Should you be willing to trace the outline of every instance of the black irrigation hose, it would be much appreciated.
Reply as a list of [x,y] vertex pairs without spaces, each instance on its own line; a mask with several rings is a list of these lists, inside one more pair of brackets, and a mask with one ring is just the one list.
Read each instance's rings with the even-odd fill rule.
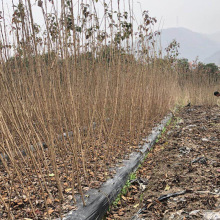
[[[58,135],[57,139],[61,141],[68,136],[69,138],[73,137],[73,133],[71,130],[70,132],[64,133],[62,134],[64,135]],[[9,161],[10,158],[9,157],[6,153],[0,153],[0,164],[2,164],[2,162],[1,158],[3,158],[8,161]],[[44,142],[36,144],[39,146],[40,146],[41,144],[44,149],[48,148],[47,144]],[[32,152],[36,151],[36,147],[34,145],[30,145],[29,147]],[[21,150],[21,154],[24,156],[26,156],[26,152],[25,150]]]
[[[2,162],[1,158],[3,158],[8,161],[10,160],[9,156],[5,153],[0,153],[0,164],[2,164]],[[48,146],[47,147],[46,143],[43,142],[42,143],[38,143],[38,145],[42,145],[45,150]],[[36,151],[35,150],[35,147],[32,145],[29,146],[29,147],[32,152]],[[26,151],[25,150],[21,150],[21,154],[24,156],[26,156]]]
[[65,220],[101,220],[109,208],[109,206],[113,203],[117,196],[121,191],[127,180],[130,174],[136,170],[138,166],[145,156],[153,146],[164,128],[171,119],[173,115],[170,113],[164,118],[158,126],[153,129],[151,134],[146,138],[146,143],[140,147],[140,152],[136,153],[132,153],[129,160],[124,161],[123,167],[117,168],[115,177],[109,180],[100,187],[100,189],[93,189],[86,193],[88,195],[85,199],[87,205],[83,207],[80,197],[77,197],[77,205],[78,209],[76,211],[72,211],[65,215],[62,219]]
[[[172,197],[176,197],[180,195],[183,195],[187,193],[191,193],[194,191],[190,190],[182,190],[184,191],[179,191],[177,192],[164,195],[160,196],[158,199],[158,201],[162,202],[163,201],[168,199]],[[138,216],[141,214],[147,209],[145,205],[144,207],[138,210],[138,212],[129,220],[140,220],[143,219]]]

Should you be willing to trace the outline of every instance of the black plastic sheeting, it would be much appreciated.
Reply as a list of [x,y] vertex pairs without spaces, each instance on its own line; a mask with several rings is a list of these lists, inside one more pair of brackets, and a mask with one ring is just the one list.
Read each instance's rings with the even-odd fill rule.
[[125,160],[122,167],[117,168],[115,177],[109,180],[102,185],[99,189],[95,189],[89,190],[86,194],[90,196],[85,197],[86,206],[83,206],[80,197],[77,197],[77,205],[78,209],[76,211],[72,211],[65,215],[62,219],[65,220],[100,220],[105,214],[109,208],[109,207],[113,202],[121,191],[127,180],[130,174],[135,171],[140,163],[144,158],[146,154],[152,147],[155,143],[158,137],[161,133],[163,129],[167,124],[172,117],[171,113],[165,117],[157,127],[153,128],[152,133],[145,139],[146,143],[142,146],[140,146],[140,152],[136,152],[131,154],[129,160]]

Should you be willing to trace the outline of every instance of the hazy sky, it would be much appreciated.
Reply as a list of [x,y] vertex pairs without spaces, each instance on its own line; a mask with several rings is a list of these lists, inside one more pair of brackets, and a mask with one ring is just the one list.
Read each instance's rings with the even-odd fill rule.
[[[138,21],[140,21],[141,15],[141,10],[148,10],[151,16],[156,17],[159,23],[161,22],[160,28],[175,27],[184,27],[200,33],[211,33],[220,32],[220,0],[133,0],[134,4],[134,9],[135,15]],[[39,21],[43,23],[39,15],[41,12],[40,8],[35,4],[36,0],[30,0],[33,4],[33,11],[36,17]],[[0,0],[0,2],[2,1],[10,7],[12,1],[8,0]],[[113,0],[114,3],[117,4],[117,0]],[[19,0],[14,0],[15,4]],[[89,0],[84,0],[84,2],[89,2]],[[77,2],[76,0],[72,2]],[[98,1],[104,1],[100,0]],[[108,0],[105,1],[108,2]],[[0,8],[1,11],[1,5]]]
[[[163,26],[164,28],[171,27],[176,27],[178,26],[188,28],[194,31],[202,33],[214,33],[220,31],[220,0],[139,0],[134,2],[140,2],[142,6],[143,10],[149,10],[150,14],[155,17],[159,20],[162,20]],[[135,8],[138,8],[138,3],[136,3]]]

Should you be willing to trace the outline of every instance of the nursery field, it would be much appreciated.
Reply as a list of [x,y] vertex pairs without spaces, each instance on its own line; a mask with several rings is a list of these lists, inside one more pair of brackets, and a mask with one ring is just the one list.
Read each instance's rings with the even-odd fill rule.
[[[91,1],[87,4],[80,0],[75,6],[72,0],[61,0],[56,4],[52,1],[35,1],[34,5],[30,0],[21,0],[8,11],[2,3],[0,10],[0,167],[0,219],[46,219],[61,218],[70,211],[77,209],[76,197],[80,197],[82,203],[86,205],[87,192],[91,189],[99,188],[102,183],[114,176],[114,167],[122,162],[130,153],[138,150],[138,145],[143,144],[143,140],[149,133],[152,127],[178,106],[183,106],[191,102],[192,105],[205,105],[214,106],[216,102],[213,92],[218,89],[220,78],[219,71],[214,72],[195,60],[192,68],[183,60],[178,59],[178,44],[174,41],[166,48],[167,54],[162,55],[156,48],[156,40],[159,36],[159,31],[151,31],[157,20],[149,15],[149,11],[143,11],[143,20],[135,31],[131,1],[128,1],[127,8],[120,4],[115,8],[110,0],[106,5],[98,1]],[[36,20],[40,13],[44,22],[42,26],[38,24]],[[97,7],[102,7],[104,15],[97,13]]]

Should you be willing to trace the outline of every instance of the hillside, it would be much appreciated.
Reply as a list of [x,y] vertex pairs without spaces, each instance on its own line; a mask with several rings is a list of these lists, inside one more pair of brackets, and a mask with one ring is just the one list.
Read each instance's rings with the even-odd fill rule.
[[163,49],[165,49],[172,40],[175,39],[180,43],[180,47],[179,51],[180,53],[180,57],[188,58],[190,60],[194,60],[198,56],[200,61],[205,62],[205,60],[209,57],[210,57],[218,51],[220,50],[220,43],[217,42],[213,40],[206,35],[194,32],[188,29],[184,28],[169,28],[167,29],[163,29],[161,32],[161,44]]
[[218,65],[220,65],[220,50],[218,51],[209,57],[204,60],[205,63],[214,63]]
[[220,43],[220,32],[215,32],[217,33],[207,35],[208,38],[218,43]]

